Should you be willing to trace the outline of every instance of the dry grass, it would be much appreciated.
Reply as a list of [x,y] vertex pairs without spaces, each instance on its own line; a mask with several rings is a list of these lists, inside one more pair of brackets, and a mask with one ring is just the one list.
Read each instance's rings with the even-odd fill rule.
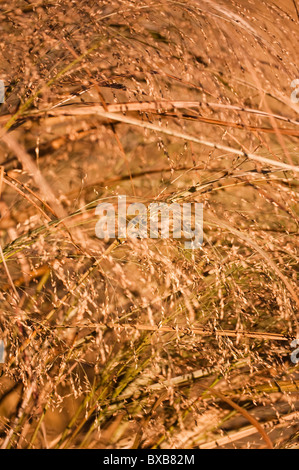
[[[0,15],[2,24],[0,74],[6,85],[6,102],[0,106],[0,233],[1,335],[6,345],[6,361],[0,368],[0,443],[3,448],[213,448],[298,447],[298,366],[290,362],[291,342],[298,334],[298,159],[299,105],[291,101],[291,80],[299,78],[297,45],[298,19],[293,1],[260,2],[215,0],[161,1],[141,0],[54,2],[12,0],[0,3]],[[182,240],[97,240],[95,206],[102,201],[114,201],[119,194],[126,194],[128,201],[202,202],[204,206],[204,242],[200,250],[186,250]]]

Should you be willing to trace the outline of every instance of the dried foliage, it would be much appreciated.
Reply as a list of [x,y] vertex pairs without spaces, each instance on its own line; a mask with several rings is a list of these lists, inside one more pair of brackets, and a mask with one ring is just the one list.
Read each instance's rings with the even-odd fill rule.
[[[0,106],[0,136],[1,336],[6,346],[6,362],[0,366],[0,442],[3,448],[131,448],[298,447],[298,367],[290,361],[291,343],[298,333],[298,118],[299,105],[291,101],[291,80],[299,78],[297,45],[298,19],[294,1],[163,0],[39,1],[14,0],[0,3],[1,33],[0,77],[6,84],[6,102]],[[204,206],[204,243],[199,250],[186,250],[182,239],[100,240],[95,237],[95,206],[102,201],[112,202],[125,193],[129,201],[202,202]]]

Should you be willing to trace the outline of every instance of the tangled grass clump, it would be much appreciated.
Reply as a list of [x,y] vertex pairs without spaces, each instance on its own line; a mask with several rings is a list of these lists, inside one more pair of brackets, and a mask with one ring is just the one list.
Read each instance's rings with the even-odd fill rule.
[[[298,365],[291,360],[291,342],[298,337],[298,171],[299,105],[291,99],[291,81],[299,77],[298,56],[294,39],[298,33],[298,17],[293,1],[201,0],[176,1],[124,0],[33,2],[17,0],[0,3],[2,29],[0,75],[5,84],[5,101],[0,107],[0,282],[1,286],[0,337],[5,343],[5,362],[0,365],[0,445],[4,448],[251,448],[298,448]],[[128,202],[202,202],[205,240],[198,250],[187,250],[182,239],[98,239],[95,235],[96,205],[126,194]]]

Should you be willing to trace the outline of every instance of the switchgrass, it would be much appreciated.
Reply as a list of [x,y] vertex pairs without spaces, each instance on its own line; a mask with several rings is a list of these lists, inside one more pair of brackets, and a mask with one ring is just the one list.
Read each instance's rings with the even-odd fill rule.
[[[16,1],[0,3],[2,25],[0,75],[6,86],[6,102],[0,106],[0,137],[1,335],[6,347],[5,363],[0,366],[0,438],[2,448],[280,448],[298,447],[298,367],[291,359],[291,343],[298,333],[298,104],[291,101],[291,81],[299,76],[295,39],[299,23],[293,2],[162,1],[34,2]],[[200,249],[187,250],[182,239],[97,239],[95,207],[101,202],[116,202],[118,195],[126,195],[128,202],[203,202],[204,240]]]

